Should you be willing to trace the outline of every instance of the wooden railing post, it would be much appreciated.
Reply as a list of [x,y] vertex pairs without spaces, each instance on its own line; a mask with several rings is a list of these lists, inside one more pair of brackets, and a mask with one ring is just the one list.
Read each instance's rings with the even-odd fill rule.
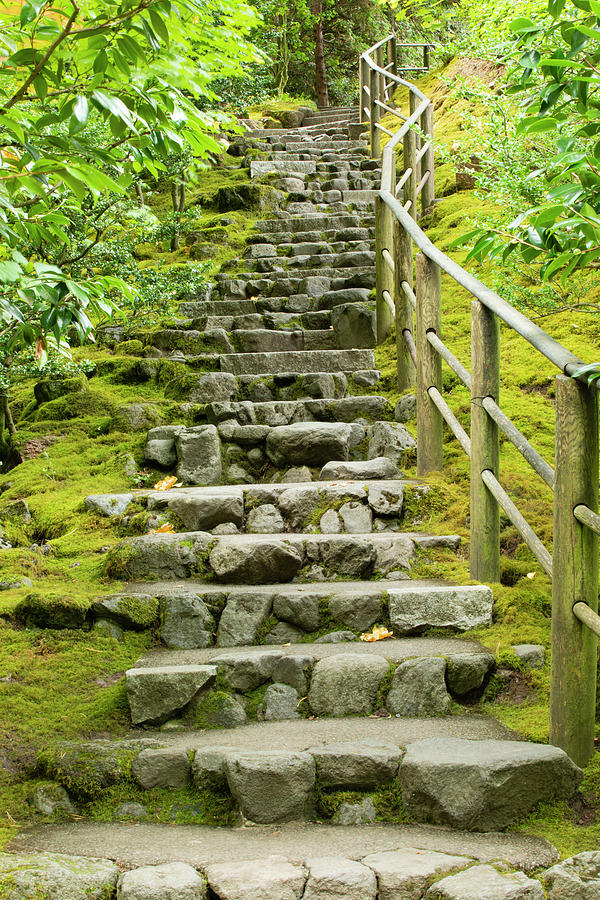
[[[375,52],[375,62],[380,69],[384,69],[385,65],[385,56],[384,47],[382,44]],[[385,83],[386,79],[384,74],[378,73],[378,80],[379,84],[378,91],[378,99],[383,102],[385,102]]]
[[472,317],[471,342],[472,371],[471,424],[470,555],[470,571],[472,579],[485,582],[498,582],[500,578],[500,512],[498,503],[481,479],[481,472],[489,469],[498,479],[499,471],[499,428],[482,405],[482,400],[488,396],[499,403],[499,327],[496,315],[479,301],[475,300],[471,303]]
[[383,251],[387,250],[393,256],[393,216],[390,209],[378,195],[375,199],[376,272],[376,308],[377,344],[382,343],[390,333],[394,319],[393,308],[386,298],[385,293],[389,297],[392,303],[394,294],[394,275],[384,257]]
[[368,121],[368,118],[366,108],[369,108],[369,95],[367,89],[369,86],[369,67],[361,55],[359,62],[359,94],[360,112],[359,121],[364,122]]
[[[421,101],[419,97],[411,91],[409,93],[409,114],[412,116],[417,109]],[[421,178],[421,162],[419,161],[415,166],[415,191]],[[415,129],[414,136],[415,152],[417,154],[422,145],[421,136]],[[414,128],[421,128],[421,121],[418,120]],[[416,220],[416,212],[413,216]]]
[[596,612],[598,608],[598,539],[595,533],[574,518],[573,509],[582,503],[594,511],[598,511],[598,392],[572,379],[561,375],[556,377],[556,411],[552,615],[552,658],[550,716],[550,741],[564,750],[581,767],[589,761],[594,745],[597,651],[597,639],[591,630],[575,618],[571,610],[576,602],[583,601]]
[[415,368],[409,353],[403,333],[406,328],[414,334],[414,322],[413,307],[402,286],[403,282],[407,283],[412,290],[413,283],[413,262],[412,239],[394,216],[393,228],[394,232],[394,247],[395,281],[394,294],[397,356],[397,384],[399,393],[405,391],[415,383]]
[[391,35],[388,46],[389,54],[389,61],[392,65],[391,71],[393,75],[397,75],[397,39],[395,35]]
[[371,159],[379,159],[381,155],[381,131],[377,126],[380,120],[380,108],[375,101],[379,96],[378,92],[379,78],[378,74],[373,68],[369,68],[369,79],[370,95],[369,99],[370,117],[370,132],[371,154]]
[[423,45],[423,67],[429,71],[430,65],[430,45]]
[[417,217],[417,198],[416,189],[417,187],[415,159],[416,161],[416,136],[413,130],[409,129],[404,137],[404,172],[410,169],[410,173],[403,187],[403,203],[406,207],[407,202],[411,201],[408,210],[415,221]]
[[430,173],[427,181],[424,185],[421,192],[422,208],[423,213],[431,207],[435,199],[434,145],[433,147],[434,123],[433,104],[429,104],[422,118],[422,129],[424,133],[424,138],[426,142],[430,142],[430,147],[426,150],[422,159],[421,171]]
[[439,267],[420,252],[416,257],[415,265],[416,275],[416,338],[417,360],[417,472],[419,476],[442,470],[443,419],[439,411],[429,396],[428,389],[435,386],[441,393],[442,384],[441,357],[429,343],[427,333],[432,331],[441,337],[441,273]]

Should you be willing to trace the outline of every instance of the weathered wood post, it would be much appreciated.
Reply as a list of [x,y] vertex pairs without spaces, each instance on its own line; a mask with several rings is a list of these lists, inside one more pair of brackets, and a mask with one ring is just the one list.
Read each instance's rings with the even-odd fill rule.
[[[385,49],[383,44],[375,50],[375,60],[378,67],[383,70],[386,64],[385,61]],[[386,81],[385,74],[378,73],[378,80],[379,84],[378,91],[378,99],[383,102],[385,102],[385,83]]]
[[425,141],[430,143],[429,147],[425,152],[422,158],[421,173],[430,172],[429,177],[427,181],[424,185],[421,192],[422,210],[424,212],[431,207],[435,199],[434,145],[433,147],[434,123],[433,104],[429,104],[422,117],[422,129],[424,133]]
[[369,99],[370,115],[370,133],[371,155],[372,159],[379,159],[381,155],[381,131],[377,126],[380,120],[380,108],[375,101],[378,97],[379,76],[375,69],[369,67],[369,79],[370,95]]
[[404,141],[403,149],[404,153],[404,173],[410,172],[403,187],[403,203],[405,206],[409,200],[411,204],[407,207],[413,219],[417,219],[417,197],[416,190],[417,186],[416,173],[416,136],[414,131],[410,127],[403,139]]
[[416,277],[416,338],[417,360],[417,475],[424,475],[442,469],[443,441],[443,422],[441,414],[429,396],[428,389],[432,386],[442,391],[442,381],[441,358],[427,339],[427,333],[432,331],[441,337],[441,273],[439,267],[420,252],[416,257],[415,265]]
[[[416,111],[421,102],[419,97],[411,91],[409,93],[409,114],[412,116]],[[417,154],[422,145],[421,135],[418,133],[417,129],[421,128],[421,119],[418,119],[414,127],[413,125],[414,132],[415,154]],[[417,162],[415,158],[415,191],[421,179],[421,161]],[[416,219],[416,215],[412,216]]]
[[594,745],[597,651],[597,639],[593,632],[573,615],[572,609],[575,602],[584,601],[593,611],[598,611],[598,536],[574,518],[573,509],[581,503],[598,512],[598,391],[560,374],[556,379],[556,418],[552,602],[552,659],[550,713],[550,741],[564,750],[580,766],[585,765],[592,754]]
[[[375,200],[376,273],[376,306],[377,344],[382,343],[390,332],[394,321],[394,309],[393,305],[394,291],[394,274],[384,254],[384,250],[389,254],[389,258],[393,259],[393,214],[383,200],[378,196]],[[382,181],[382,188],[394,194],[395,182],[395,156],[392,152],[392,159],[384,157]]]
[[428,71],[430,67],[430,45],[423,45],[423,67]]
[[391,70],[392,74],[397,75],[397,39],[395,35],[392,35],[389,42],[388,47],[389,57],[389,61],[392,65]]
[[394,293],[397,359],[397,379],[398,391],[402,392],[411,387],[415,382],[415,368],[409,353],[403,333],[406,328],[414,334],[414,322],[413,307],[403,287],[404,281],[412,290],[413,284],[413,260],[412,239],[394,216],[393,228],[394,232],[394,246],[395,282]]
[[471,414],[470,527],[470,573],[472,579],[485,582],[498,582],[500,578],[500,512],[498,503],[480,477],[483,470],[490,470],[497,478],[499,473],[499,429],[482,405],[482,399],[488,396],[499,403],[499,327],[497,317],[478,300],[474,300],[471,305],[472,317],[471,337],[472,379]]
[[360,110],[359,121],[364,122],[368,121],[368,116],[367,111],[369,107],[369,95],[368,91],[369,87],[369,68],[364,58],[361,55],[359,62],[359,96]]

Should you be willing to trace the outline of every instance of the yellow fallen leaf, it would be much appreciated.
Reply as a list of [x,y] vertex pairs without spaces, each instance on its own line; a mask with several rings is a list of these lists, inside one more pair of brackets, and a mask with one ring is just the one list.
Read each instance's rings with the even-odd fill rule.
[[389,631],[385,626],[374,626],[371,632],[368,632],[361,634],[361,641],[368,642],[373,642],[385,639],[393,636],[393,632]]
[[169,523],[165,523],[156,529],[151,529],[147,534],[172,534],[176,533],[173,524]]
[[177,485],[177,480],[176,476],[168,476],[163,479],[155,484],[154,489],[158,491],[166,491]]
[[526,577],[531,580],[533,580],[535,577],[536,573],[534,572],[529,572]]

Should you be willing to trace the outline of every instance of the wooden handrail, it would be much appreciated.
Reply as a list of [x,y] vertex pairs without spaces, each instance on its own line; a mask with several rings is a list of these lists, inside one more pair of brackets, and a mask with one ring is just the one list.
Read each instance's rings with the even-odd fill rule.
[[[596,678],[596,636],[600,634],[600,618],[597,614],[600,518],[597,511],[599,486],[598,381],[589,386],[584,376],[574,376],[584,362],[434,245],[418,224],[418,197],[424,213],[435,200],[433,106],[420,89],[397,74],[403,70],[398,57],[404,47],[422,47],[425,71],[429,66],[429,45],[402,45],[388,37],[361,55],[361,97],[368,97],[367,117],[371,120],[371,157],[382,158],[382,178],[376,204],[377,320],[378,342],[387,337],[395,318],[398,389],[403,392],[417,380],[417,473],[423,475],[442,468],[442,423],[446,423],[471,461],[471,578],[495,583],[500,578],[500,510],[504,511],[553,583],[550,740],[567,751],[578,765],[586,764],[593,749]],[[553,469],[501,409],[498,396],[500,382],[499,319],[556,367],[556,465]],[[547,550],[499,481],[499,435],[501,431],[554,493],[553,555]],[[472,295],[471,373],[441,339],[441,276],[442,271]],[[471,435],[467,434],[442,395],[441,364],[443,359],[471,392]],[[387,89],[392,84],[409,90],[408,116],[396,110]],[[380,122],[381,111],[402,119],[402,124],[394,134]],[[386,46],[395,65],[382,66]],[[403,174],[395,176],[401,154]],[[382,148],[381,131],[391,138]],[[413,249],[418,251],[414,273]],[[371,92],[364,89],[368,77]]]

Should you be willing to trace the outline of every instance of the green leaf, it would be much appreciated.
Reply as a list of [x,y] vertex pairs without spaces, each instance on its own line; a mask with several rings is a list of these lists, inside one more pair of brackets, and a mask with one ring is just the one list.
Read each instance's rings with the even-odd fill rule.
[[46,80],[40,73],[34,80],[34,89],[37,95],[40,100],[44,100],[47,95],[47,91],[48,89]]
[[150,18],[154,31],[167,47],[169,44],[169,34],[167,26],[164,20],[155,9],[151,7],[149,13]]

